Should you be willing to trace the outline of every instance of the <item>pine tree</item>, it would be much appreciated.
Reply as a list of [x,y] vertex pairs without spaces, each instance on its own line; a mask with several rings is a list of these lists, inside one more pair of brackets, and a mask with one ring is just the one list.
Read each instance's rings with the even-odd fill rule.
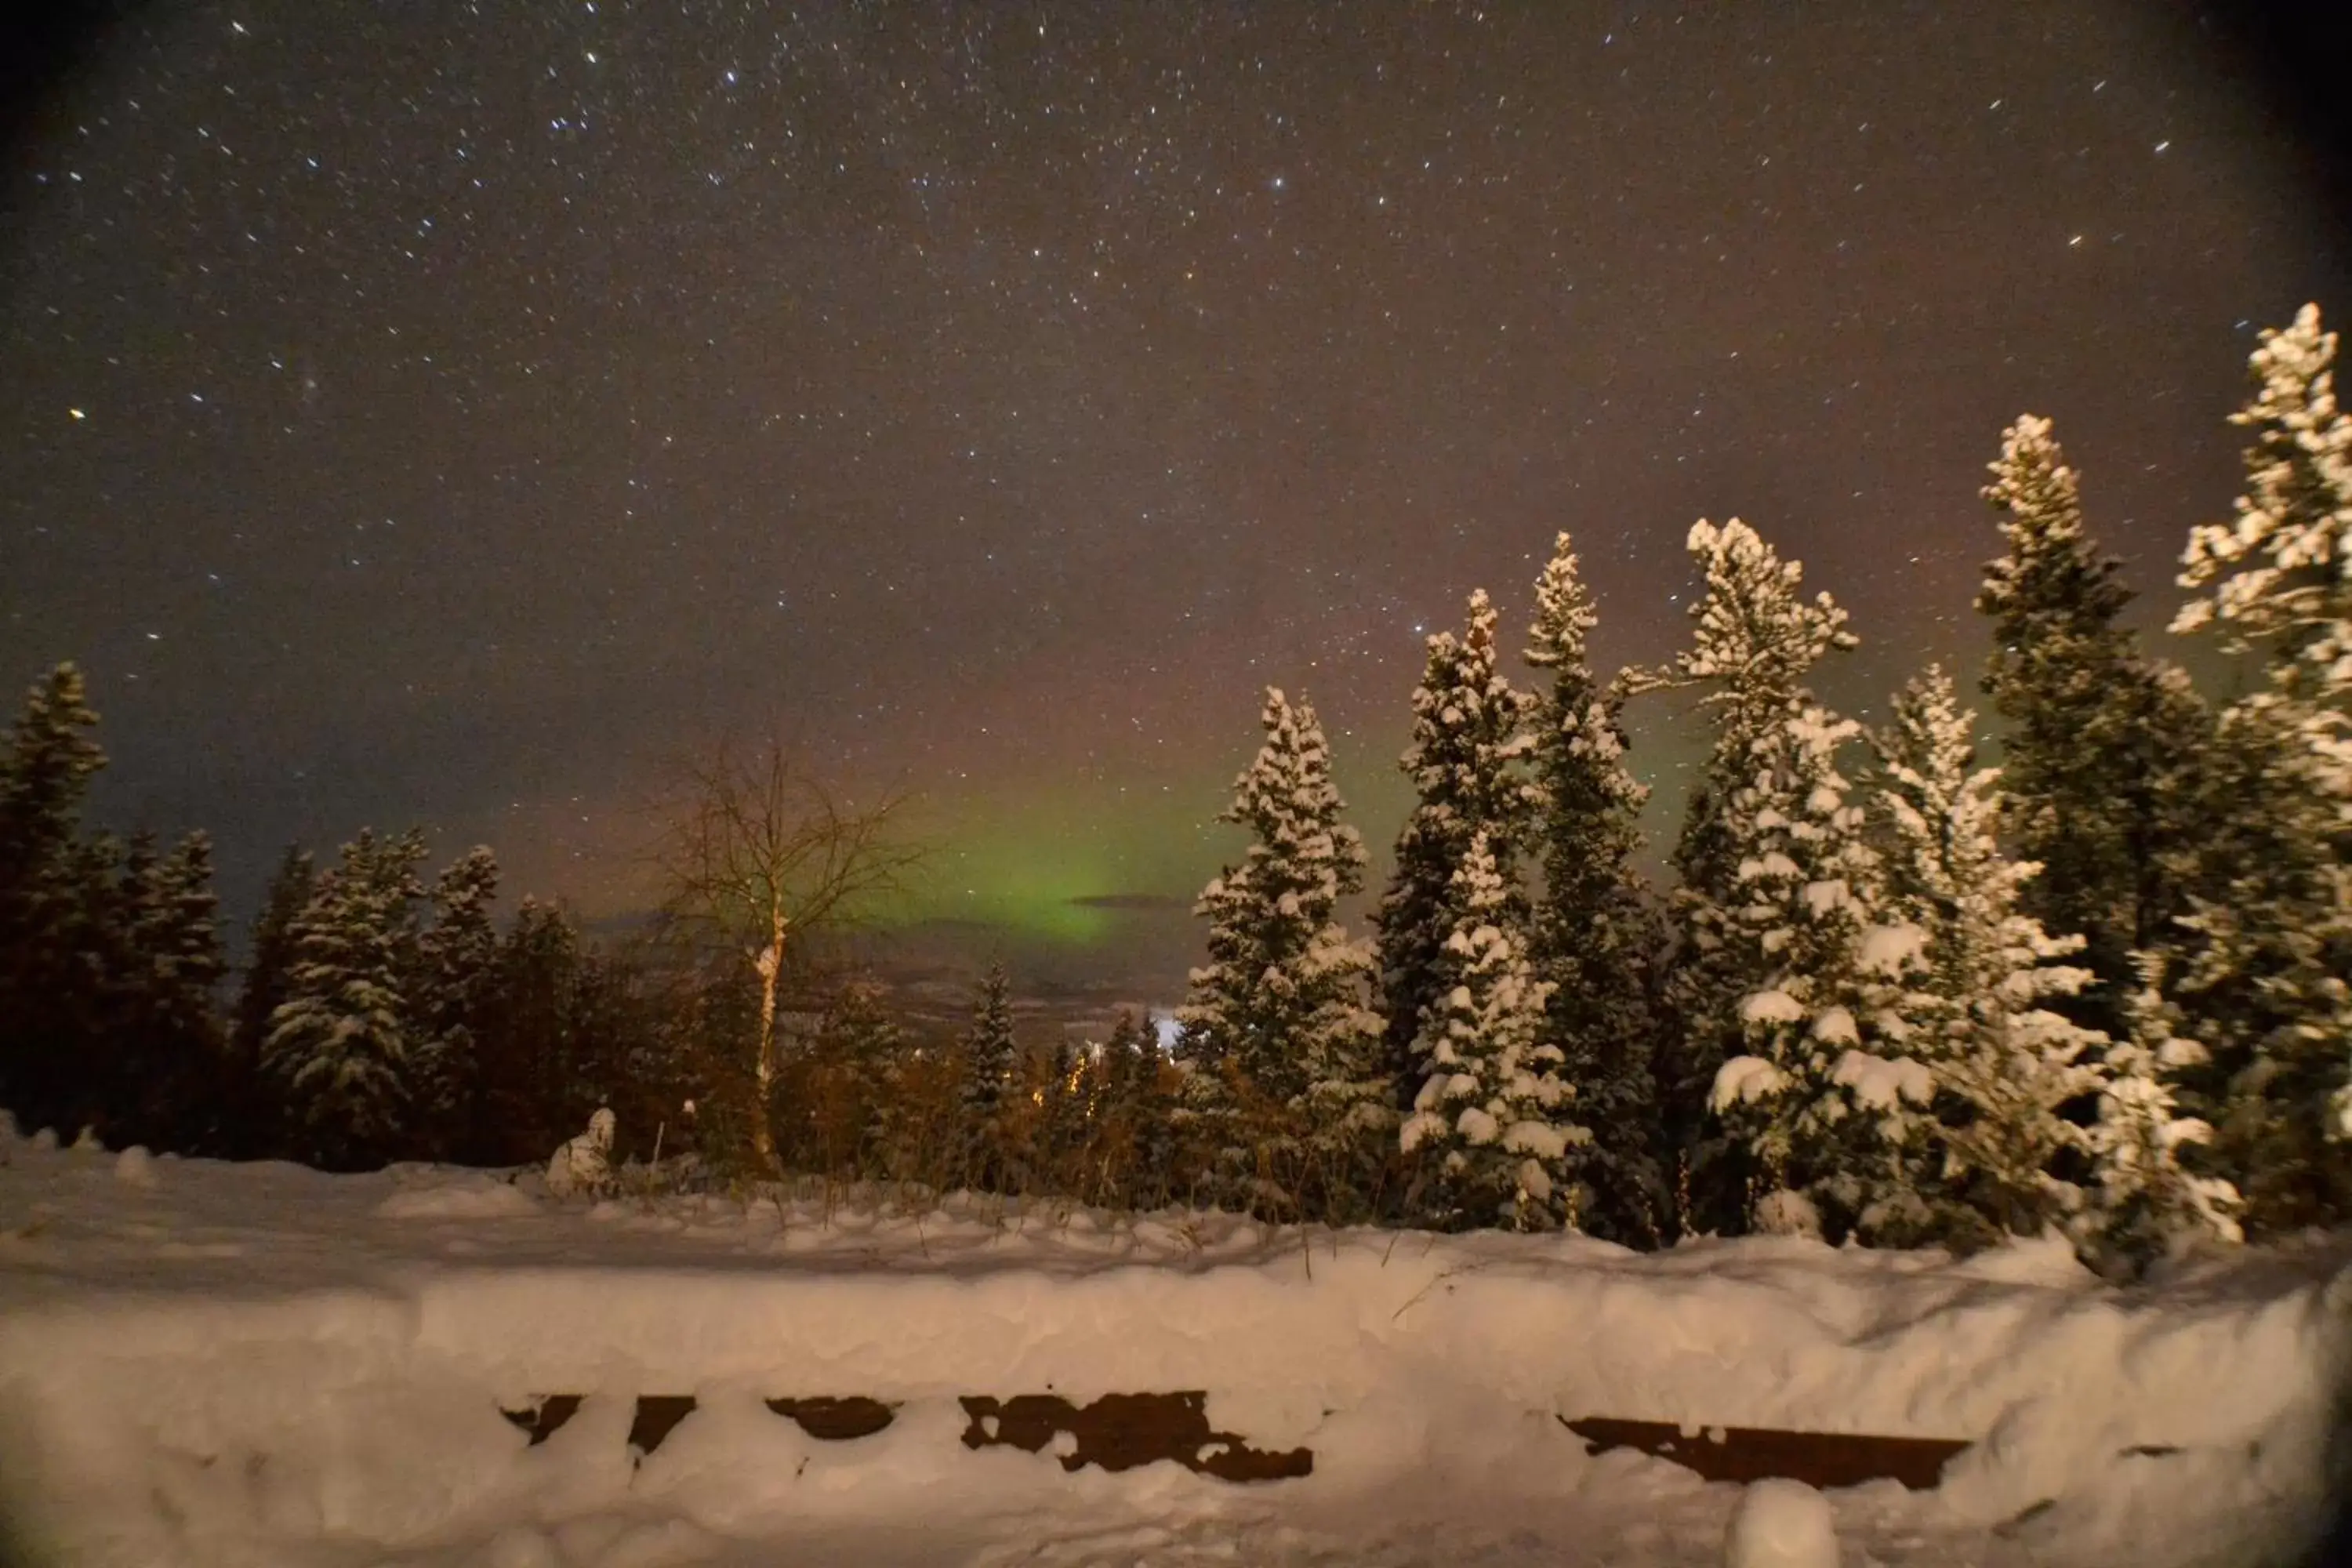
[[297,955],[293,933],[296,922],[316,889],[312,857],[299,846],[289,846],[267,886],[229,1026],[228,1056],[224,1093],[225,1111],[221,1152],[234,1157],[257,1157],[278,1151],[280,1135],[274,1089],[261,1065],[271,1017],[290,994],[291,973]]
[[2110,1046],[2103,1064],[2099,1119],[2086,1132],[2095,1171],[2094,1201],[2077,1221],[2078,1237],[2094,1258],[2119,1268],[2137,1268],[2186,1237],[2200,1235],[2232,1242],[2242,1239],[2239,1196],[2228,1181],[2194,1174],[2180,1163],[2183,1150],[2209,1142],[2211,1129],[2200,1120],[2181,1114],[2170,1084],[2179,1071],[2200,1065],[2205,1047],[2176,1034],[2179,1015],[2162,995],[2162,961],[2144,954],[2136,963],[2140,985],[2126,998],[2131,1028],[2126,1039]]
[[2193,530],[2179,582],[2200,591],[2175,618],[2175,630],[2219,629],[2226,652],[2263,654],[2263,683],[2221,715],[2213,818],[2195,911],[2184,921],[2196,934],[2177,990],[2211,1058],[2191,1079],[2194,1100],[2218,1121],[2211,1159],[2243,1189],[2246,1223],[2259,1235],[2339,1222],[2352,1211],[2352,421],[2338,407],[2332,380],[2337,341],[2308,305],[2287,330],[2264,331],[2249,364],[2256,391],[2231,421],[2253,433],[2233,521]]
[[1766,767],[1765,752],[1777,747],[1789,767],[1808,766],[1807,742],[1820,740],[1830,721],[1808,721],[1810,673],[1828,652],[1857,647],[1844,611],[1825,593],[1801,598],[1802,563],[1781,561],[1753,530],[1735,518],[1718,529],[1702,519],[1687,535],[1686,548],[1704,569],[1706,592],[1692,610],[1694,642],[1667,668],[1634,675],[1629,689],[1697,689],[1713,733],[1707,763],[1687,803],[1673,860],[1678,879],[1669,905],[1679,942],[1666,994],[1678,1039],[1657,1066],[1662,1112],[1685,1200],[1681,1223],[1685,1231],[1731,1231],[1748,1222],[1752,1182],[1739,1140],[1727,1139],[1710,1121],[1719,1070],[1727,1058],[1753,1048],[1740,1011],[1745,999],[1770,986],[1782,965],[1747,930],[1741,912],[1755,902],[1744,868],[1762,855],[1756,835],[1781,829],[1760,820],[1760,804],[1740,804]]
[[1120,1016],[1096,1058],[1097,1088],[1094,1109],[1100,1200],[1122,1206],[1135,1206],[1147,1177],[1147,1160],[1156,1132],[1165,1132],[1153,1127],[1159,1061],[1156,1035],[1146,1011],[1121,1012]]
[[126,860],[121,889],[121,1009],[111,1034],[116,1079],[123,1087],[109,1141],[174,1148],[216,1148],[223,1104],[220,1095],[221,1034],[214,994],[224,972],[209,838],[195,831],[161,857],[144,841]]
[[[487,1142],[479,1153],[500,1163],[541,1162],[583,1124],[604,1100],[590,1096],[582,1081],[575,1028],[585,961],[580,930],[562,906],[524,895],[500,946],[489,1026],[477,1053],[479,1091],[486,1110],[477,1126]],[[748,1124],[748,1106],[735,1108],[740,1120]]]
[[489,909],[497,895],[499,873],[494,852],[478,845],[443,868],[431,893],[433,919],[417,942],[418,970],[412,984],[415,1141],[419,1151],[438,1158],[482,1158],[486,1134],[481,1059],[491,1022],[499,974],[499,938]]
[[1426,1172],[1414,1206],[1422,1218],[1444,1229],[1496,1226],[1517,1229],[1549,1228],[1576,1218],[1570,1211],[1568,1151],[1591,1134],[1569,1119],[1572,1087],[1559,1073],[1564,1053],[1548,1038],[1550,983],[1537,979],[1507,921],[1509,893],[1483,833],[1475,836],[1455,881],[1460,916],[1444,948],[1438,973],[1444,989],[1424,1016],[1415,1050],[1423,1075],[1399,1138],[1403,1153],[1422,1152]]
[[[598,1106],[614,1110],[618,1123],[616,1154],[650,1157],[657,1144],[668,1154],[681,1152],[680,1106],[696,1092],[672,1040],[666,1035],[656,998],[648,994],[645,971],[627,951],[597,951],[581,946],[575,977],[569,989],[564,1022],[570,1098],[564,1106],[582,1125]],[[495,1027],[497,1010],[494,988],[485,1036]]]
[[1710,1100],[1735,1141],[1749,1221],[1772,1229],[1771,1215],[1797,1210],[1821,1216],[1832,1229],[1874,1225],[1887,1211],[1910,1206],[1913,1184],[1909,1154],[1932,1091],[1928,1072],[1906,1048],[1912,1029],[1903,1009],[1920,946],[1916,932],[1887,927],[1879,920],[1877,864],[1834,758],[1859,727],[1811,705],[1768,733],[1754,750],[1755,782],[1732,793],[1719,821],[1738,852],[1737,904],[1726,910],[1727,971],[1756,977],[1735,1010],[1746,1051],[1722,1063]]
[[1664,936],[1634,864],[1642,844],[1637,818],[1648,794],[1624,765],[1623,686],[1600,687],[1589,667],[1588,638],[1598,620],[1566,532],[1537,584],[1538,611],[1525,658],[1532,668],[1550,671],[1550,685],[1537,697],[1531,720],[1533,771],[1541,803],[1535,831],[1544,884],[1530,923],[1530,954],[1536,973],[1549,984],[1548,1036],[1565,1054],[1559,1075],[1573,1087],[1579,1116],[1594,1130],[1591,1141],[1570,1150],[1580,1228],[1629,1245],[1657,1247],[1666,1234],[1673,1199],[1658,1161],[1662,1144],[1652,1058],[1662,1027],[1657,1003]]
[[1046,1173],[1052,1189],[1062,1195],[1075,1195],[1074,1162],[1085,1143],[1091,1088],[1089,1077],[1076,1044],[1065,1034],[1039,1055],[1041,1100],[1035,1141],[1038,1169]]
[[1983,685],[2008,725],[2002,770],[2007,830],[2018,857],[2044,869],[2021,893],[2021,908],[2053,933],[2084,936],[2084,962],[2098,984],[2067,1010],[2080,1021],[2116,1035],[2125,1027],[2120,999],[2132,988],[2131,953],[2176,949],[2179,917],[2188,911],[2186,879],[2200,835],[2198,772],[2211,732],[2211,719],[2179,669],[2141,656],[2119,616],[2130,598],[2114,558],[2097,552],[2084,531],[2076,472],[2066,465],[2047,420],[2026,414],[2008,429],[1984,495],[2000,514],[2008,553],[1989,564],[1976,606],[1994,622],[1996,647]]
[[1015,1073],[1019,1059],[1007,975],[1000,963],[988,969],[976,997],[971,1023],[962,1041],[961,1125],[964,1136],[964,1181],[978,1190],[1008,1191],[1017,1174],[1013,1153]]
[[2219,625],[2231,652],[2264,646],[2270,683],[2279,700],[2293,704],[2299,731],[2324,769],[2319,781],[2346,810],[2352,811],[2352,419],[2339,408],[2332,382],[2337,335],[2322,331],[2317,306],[2306,304],[2288,330],[2264,331],[2249,364],[2258,390],[2231,421],[2254,433],[2245,455],[2248,491],[2237,500],[2233,523],[2193,529],[2184,557],[2180,585],[2211,592],[2189,602],[2175,619],[2176,631]]
[[97,723],[78,668],[60,663],[31,688],[0,758],[0,1100],[27,1127],[78,1120],[89,1112],[84,1058],[103,1026],[104,911],[110,900],[114,858],[81,839],[81,812],[90,779],[104,764],[104,754],[89,733]]
[[0,763],[0,893],[21,898],[42,871],[79,834],[81,809],[91,777],[105,764],[104,752],[88,732],[95,728],[99,718],[88,706],[85,685],[77,666],[63,662],[30,689],[11,734],[4,765]]
[[788,1102],[781,1110],[777,1125],[789,1160],[796,1152],[803,1165],[835,1177],[878,1177],[889,1173],[886,1150],[888,1136],[887,1095],[904,1039],[879,988],[870,981],[852,980],[839,988],[825,1009],[801,1069],[786,1076]]
[[1194,911],[1209,921],[1208,963],[1192,972],[1190,1002],[1181,1016],[1203,1066],[1190,1079],[1192,1107],[1202,1128],[1222,1137],[1223,1190],[1265,1212],[1343,1211],[1360,1199],[1374,1142],[1385,1135],[1387,1089],[1380,1066],[1381,1021],[1364,1005],[1373,961],[1366,945],[1349,941],[1333,919],[1339,898],[1360,888],[1364,854],[1357,832],[1339,821],[1344,805],[1330,781],[1328,744],[1312,708],[1269,688],[1261,719],[1266,738],[1220,819],[1249,827],[1254,837],[1240,866],[1227,867],[1203,891]]
[[1874,740],[1880,762],[1875,809],[1884,837],[1886,914],[1922,934],[1924,972],[1912,979],[1903,1011],[1915,1030],[1906,1047],[1930,1068],[1937,1091],[1927,1146],[1916,1151],[1918,1181],[1910,1212],[1889,1212],[1875,1228],[1881,1238],[1981,1244],[2004,1234],[2032,1236],[2070,1214],[2080,1195],[2053,1169],[2065,1151],[2081,1149],[2082,1132],[2062,1111],[2096,1088],[2098,1055],[2106,1041],[2042,1004],[2074,994],[2091,980],[2087,971],[2054,962],[2081,949],[2080,936],[2052,937],[2018,905],[2039,867],[2005,858],[1995,838],[2001,808],[1998,770],[1976,768],[1975,716],[1961,710],[1951,679],[1934,665],[1895,700],[1893,723]]
[[310,1161],[328,1169],[367,1169],[396,1155],[407,1130],[414,1067],[403,981],[414,972],[415,905],[424,895],[415,869],[425,855],[420,835],[383,841],[363,830],[325,876],[293,927],[297,959],[287,1001],[276,1011],[265,1049],[265,1066],[281,1085],[295,1147]]
[[1400,765],[1412,782],[1417,801],[1396,841],[1394,871],[1375,914],[1387,1067],[1401,1105],[1415,1092],[1413,1045],[1423,1015],[1441,995],[1438,977],[1444,944],[1459,918],[1454,880],[1474,837],[1483,831],[1509,889],[1505,919],[1523,930],[1528,913],[1515,877],[1519,854],[1538,805],[1537,786],[1524,776],[1522,761],[1533,743],[1526,727],[1533,699],[1513,689],[1496,667],[1496,614],[1483,589],[1469,597],[1464,636],[1443,632],[1427,638],[1424,676],[1412,697],[1414,728]]

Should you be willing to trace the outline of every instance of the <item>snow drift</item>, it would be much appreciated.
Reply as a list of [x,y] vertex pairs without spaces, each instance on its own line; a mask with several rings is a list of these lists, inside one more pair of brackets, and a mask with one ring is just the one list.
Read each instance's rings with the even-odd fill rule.
[[[407,1167],[361,1178],[162,1159],[129,1184],[105,1155],[14,1146],[0,1176],[0,1489],[19,1552],[35,1563],[525,1564],[772,1562],[781,1542],[824,1562],[1054,1561],[1718,1562],[1737,1489],[1631,1452],[1590,1456],[1559,1420],[1581,1415],[1969,1439],[1932,1493],[1884,1482],[1832,1494],[1841,1535],[1878,1562],[2195,1563],[2290,1559],[2319,1524],[2352,1280],[2342,1245],[2208,1257],[2131,1291],[2100,1284],[2058,1244],[2020,1246],[1962,1261],[1776,1238],[1696,1244],[1646,1258],[1580,1237],[1271,1232],[1228,1215],[1008,1215],[978,1202],[899,1217],[866,1205],[684,1199],[565,1205],[491,1176]],[[961,1394],[1099,1394],[1205,1387],[1211,1423],[1263,1448],[1312,1447],[1310,1478],[1238,1487],[1163,1463],[1111,1475],[1003,1448],[963,1449]],[[886,1430],[845,1443],[815,1440],[763,1399],[866,1394],[898,1405]],[[650,1455],[625,1443],[636,1394],[694,1394],[697,1409]],[[586,1395],[577,1415],[537,1447],[499,1412],[551,1392]]]

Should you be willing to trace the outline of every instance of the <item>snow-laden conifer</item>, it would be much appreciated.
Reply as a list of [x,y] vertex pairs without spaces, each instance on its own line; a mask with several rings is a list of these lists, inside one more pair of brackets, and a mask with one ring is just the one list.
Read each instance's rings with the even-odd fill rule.
[[1365,1180],[1364,1159],[1390,1123],[1380,1056],[1381,1020],[1365,1004],[1374,960],[1366,943],[1350,940],[1334,920],[1339,899],[1360,889],[1365,857],[1358,834],[1339,820],[1344,805],[1330,779],[1328,743],[1312,708],[1269,688],[1261,718],[1266,737],[1220,818],[1249,828],[1253,838],[1240,865],[1228,867],[1203,889],[1194,911],[1208,921],[1208,963],[1192,973],[1190,999],[1181,1016],[1194,1059],[1186,1099],[1200,1133],[1210,1139],[1225,1194],[1278,1211],[1311,1202],[1346,1208]]
[[1541,795],[1534,837],[1543,873],[1530,926],[1530,955],[1537,975],[1550,986],[1547,1008],[1550,1038],[1565,1055],[1559,1074],[1574,1088],[1577,1113],[1594,1136],[1570,1152],[1578,1225],[1588,1232],[1629,1245],[1657,1246],[1668,1232],[1673,1197],[1662,1172],[1653,1055],[1660,1026],[1657,993],[1665,935],[1634,865],[1641,845],[1638,817],[1647,793],[1624,765],[1623,687],[1596,681],[1587,644],[1598,619],[1568,534],[1562,532],[1537,584],[1537,610],[1525,660],[1549,676],[1530,711],[1532,772]]
[[2057,962],[2083,947],[2079,935],[2053,937],[2020,908],[2020,894],[2040,868],[2005,858],[1996,838],[2001,805],[1998,769],[1976,767],[1975,716],[1962,709],[1949,676],[1933,665],[1895,700],[1893,722],[1873,739],[1880,760],[1874,804],[1884,841],[1885,917],[1922,932],[1925,945],[1902,1009],[1913,1030],[1906,1046],[1934,1075],[1936,1114],[1922,1149],[1916,1206],[1909,1215],[1889,1215],[1882,1235],[1974,1244],[2002,1234],[2034,1235],[2070,1214],[2080,1195],[2053,1168],[2063,1151],[2081,1145],[2081,1131],[2061,1110],[2093,1090],[2103,1035],[2082,1028],[2043,1004],[2074,994],[2091,979],[2087,971]]
[[1801,766],[1807,739],[1821,741],[1828,720],[1808,721],[1810,673],[1827,653],[1857,646],[1843,612],[1826,593],[1803,597],[1801,563],[1782,561],[1750,527],[1734,518],[1719,528],[1703,520],[1690,530],[1685,545],[1705,574],[1706,593],[1692,608],[1694,640],[1667,668],[1635,676],[1633,689],[1695,688],[1713,731],[1706,767],[1691,793],[1673,858],[1679,880],[1668,905],[1680,942],[1667,992],[1678,1039],[1659,1067],[1664,1117],[1688,1210],[1682,1221],[1687,1230],[1728,1230],[1748,1223],[1754,1176],[1744,1161],[1745,1140],[1725,1141],[1712,1116],[1713,1091],[1726,1058],[1752,1049],[1741,1003],[1769,986],[1785,966],[1751,936],[1743,912],[1758,905],[1746,868],[1765,862],[1758,833],[1782,830],[1739,797],[1757,789],[1767,749]]
[[1421,1218],[1449,1228],[1490,1226],[1533,1230],[1570,1221],[1569,1151],[1591,1135],[1570,1119],[1571,1085],[1559,1074],[1563,1054],[1550,1040],[1546,1005],[1552,984],[1535,976],[1507,916],[1510,894],[1483,833],[1475,836],[1456,879],[1457,921],[1442,952],[1439,973],[1444,988],[1424,1015],[1415,1043],[1421,1083],[1400,1135],[1402,1152],[1421,1154],[1423,1173],[1415,1207]]
[[1917,929],[1883,923],[1876,905],[1877,866],[1835,756],[1859,728],[1815,705],[1807,707],[1766,733],[1754,748],[1752,782],[1731,794],[1721,820],[1740,854],[1723,934],[1729,972],[1754,977],[1734,1013],[1744,1049],[1718,1068],[1709,1101],[1739,1149],[1749,1214],[1778,1192],[1800,1194],[1837,1226],[1870,1226],[1914,1203],[1914,1156],[1933,1089],[1928,1069],[1906,1049],[1911,1029],[1904,1013],[1908,981],[1919,964],[1922,939]]
[[1013,1102],[1019,1049],[1014,1029],[1008,978],[1001,963],[990,965],[975,997],[971,1021],[962,1039],[960,1123],[964,1136],[964,1177],[971,1185],[985,1190],[1005,1190],[1017,1175],[1014,1140],[1016,1126]]
[[482,1103],[484,1037],[490,1027],[499,976],[499,938],[489,909],[497,894],[499,875],[495,854],[479,845],[451,862],[436,879],[431,895],[432,921],[417,938],[418,969],[411,987],[412,1031],[416,1059],[413,1077],[419,1142],[426,1151],[441,1157],[475,1152],[488,1131],[476,1124]]
[[2333,379],[2338,341],[2307,305],[2288,329],[2264,331],[2249,364],[2254,394],[2231,420],[2252,434],[2244,456],[2246,484],[2231,521],[2192,531],[2179,582],[2200,592],[2176,616],[2176,630],[2219,629],[2227,651],[2262,653],[2264,681],[2223,711],[2214,767],[2216,805],[2195,911],[2183,922],[2197,933],[2175,989],[2212,1062],[2189,1077],[2216,1121],[2214,1161],[2242,1184],[2247,1223],[2259,1234],[2343,1221],[2352,1203],[2352,420],[2339,408]]
[[2130,953],[2172,948],[2187,905],[2186,879],[2200,832],[2199,768],[2210,734],[2211,718],[2178,669],[2141,655],[2119,616],[2132,595],[2120,583],[2118,563],[2097,550],[2085,531],[2077,473],[2066,462],[2047,419],[2024,414],[2007,430],[1984,495],[1999,514],[2007,553],[1987,565],[1976,607],[1993,621],[1996,646],[1983,685],[2007,726],[2003,750],[2004,828],[2018,858],[2041,865],[2043,872],[2021,890],[2021,908],[2053,933],[2084,935],[2084,961],[2098,985],[2067,1011],[2114,1034],[2124,1028],[2118,1000],[2132,985]]
[[2318,780],[2352,814],[2352,419],[2339,407],[2333,383],[2337,335],[2322,330],[2317,306],[2306,304],[2288,329],[2264,331],[2249,364],[2257,390],[2231,421],[2253,432],[2245,458],[2248,489],[2237,499],[2232,522],[2194,528],[2182,559],[2181,586],[2206,591],[2185,605],[2173,624],[2178,631],[2218,625],[2233,652],[2259,643],[2267,650],[2269,681],[2281,699],[2294,703],[2308,745],[2323,766]]
[[1508,888],[1505,923],[1523,927],[1527,913],[1516,873],[1538,797],[1523,764],[1534,740],[1526,728],[1532,699],[1514,689],[1496,667],[1496,613],[1483,590],[1471,594],[1464,635],[1441,632],[1427,639],[1424,675],[1412,695],[1412,740],[1399,764],[1412,782],[1416,801],[1396,841],[1394,871],[1376,911],[1381,1000],[1386,1020],[1387,1066],[1401,1098],[1412,1093],[1412,1047],[1422,1014],[1439,994],[1441,952],[1460,915],[1454,883],[1474,837],[1483,832]]
[[2202,1236],[2232,1242],[2242,1239],[2239,1194],[2227,1180],[2193,1173],[2181,1163],[2183,1151],[2209,1142],[2212,1131],[2203,1121],[2182,1113],[2171,1084],[2179,1072],[2198,1066],[2205,1054],[2201,1043],[2178,1036],[2179,1011],[2163,998],[2161,961],[2144,954],[2137,962],[2140,985],[2127,996],[2130,1034],[2109,1047],[2102,1070],[2098,1118],[2086,1132],[2094,1170],[2093,1201],[2076,1223],[2086,1250],[2120,1266],[2137,1266],[2189,1237]]
[[364,830],[341,851],[339,864],[320,878],[293,931],[297,955],[286,1000],[274,1014],[263,1063],[280,1086],[293,1142],[311,1161],[327,1168],[365,1168],[393,1156],[408,1127],[414,1065],[404,979],[414,972],[415,908],[424,892],[415,872],[425,849],[416,834],[385,841]]

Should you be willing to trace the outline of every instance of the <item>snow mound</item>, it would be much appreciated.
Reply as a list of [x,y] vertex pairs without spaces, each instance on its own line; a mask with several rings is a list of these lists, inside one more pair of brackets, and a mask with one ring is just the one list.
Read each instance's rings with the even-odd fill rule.
[[114,1175],[119,1182],[134,1187],[152,1188],[158,1184],[159,1178],[155,1161],[144,1146],[134,1144],[119,1153],[114,1164]]
[[453,1221],[496,1219],[535,1215],[540,1205],[518,1188],[501,1182],[471,1181],[458,1184],[415,1188],[396,1192],[377,1205],[374,1213],[388,1219]]
[[1748,1485],[1734,1510],[1725,1537],[1724,1568],[1839,1568],[1839,1548],[1831,1505],[1819,1491],[1794,1480],[1769,1479]]

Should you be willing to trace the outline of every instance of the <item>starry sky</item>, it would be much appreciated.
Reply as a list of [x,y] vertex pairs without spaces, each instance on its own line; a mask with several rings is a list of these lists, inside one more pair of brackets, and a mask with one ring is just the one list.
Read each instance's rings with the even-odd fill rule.
[[[2310,299],[2352,312],[2352,257],[2336,171],[2237,35],[2192,5],[2036,0],[1848,5],[1086,3],[362,4],[355,0],[206,0],[122,13],[16,109],[0,185],[0,678],[19,685],[61,657],[88,669],[113,762],[99,800],[109,820],[214,832],[232,909],[246,905],[279,846],[421,821],[445,851],[487,839],[522,887],[613,915],[644,904],[649,806],[676,762],[722,735],[778,734],[851,793],[903,789],[935,854],[914,913],[1022,940],[1109,952],[1234,849],[1211,819],[1255,744],[1259,688],[1275,681],[1317,703],[1367,839],[1385,843],[1406,805],[1394,768],[1423,639],[1487,585],[1517,642],[1554,530],[1575,533],[1601,606],[1603,662],[1664,658],[1694,588],[1681,541],[1694,518],[1744,516],[1849,605],[1866,645],[1824,684],[1862,710],[1926,658],[1980,658],[1971,586],[1996,538],[1975,490],[2004,423],[2023,408],[2055,416],[2107,541],[2163,618],[2170,555],[2234,493],[2232,407],[2253,333]],[[1644,767],[1669,788],[1697,742],[1667,708],[1637,719]],[[1181,910],[1151,962],[1181,976]]]

